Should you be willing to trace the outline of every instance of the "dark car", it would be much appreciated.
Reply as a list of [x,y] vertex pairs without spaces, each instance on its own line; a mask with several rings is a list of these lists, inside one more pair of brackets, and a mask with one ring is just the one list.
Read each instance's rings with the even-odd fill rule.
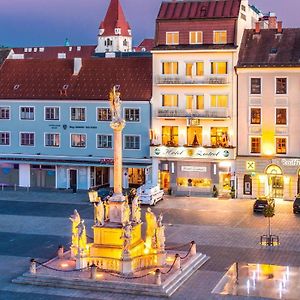
[[254,213],[258,212],[263,213],[265,208],[268,204],[268,203],[267,199],[257,199],[254,204],[253,207],[253,211]]
[[295,199],[293,205],[293,213],[295,214],[300,213],[300,195],[298,195]]

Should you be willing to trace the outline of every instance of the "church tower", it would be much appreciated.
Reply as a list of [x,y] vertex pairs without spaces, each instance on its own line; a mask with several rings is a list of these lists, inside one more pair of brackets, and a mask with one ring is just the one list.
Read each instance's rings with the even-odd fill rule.
[[131,29],[129,24],[126,20],[122,7],[119,0],[111,0],[104,20],[100,24],[99,29],[98,40],[98,44],[95,51],[96,53],[111,52],[132,52],[132,42]]

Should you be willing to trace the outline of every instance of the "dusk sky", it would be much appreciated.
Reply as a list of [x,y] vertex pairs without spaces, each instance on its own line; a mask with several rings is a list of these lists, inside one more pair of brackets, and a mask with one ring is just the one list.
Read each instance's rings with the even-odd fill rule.
[[[96,39],[99,23],[103,19],[110,0],[1,0],[0,21],[0,45],[13,47],[20,46],[59,45],[63,45],[66,37],[68,37],[71,45],[96,44]],[[159,9],[160,4],[163,0],[121,0],[126,16],[133,30],[134,44],[138,44],[143,38],[150,38],[154,36],[155,19]],[[254,4],[264,12],[272,11],[276,13],[279,19],[283,21],[283,27],[300,27],[300,20],[299,16],[300,0],[253,0],[249,2]]]

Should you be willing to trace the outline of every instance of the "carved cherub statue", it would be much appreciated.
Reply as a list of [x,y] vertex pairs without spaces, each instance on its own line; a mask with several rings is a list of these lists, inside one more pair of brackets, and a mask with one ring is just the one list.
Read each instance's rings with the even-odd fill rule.
[[122,119],[121,116],[121,107],[120,92],[118,92],[119,88],[119,86],[114,86],[110,92],[109,95],[110,101],[110,105],[112,116],[112,121],[118,122],[119,121]]
[[132,220],[136,223],[140,223],[141,221],[141,211],[139,197],[140,196],[136,195],[133,200],[132,203]]
[[155,234],[157,226],[157,219],[154,213],[152,212],[150,207],[146,209],[148,210],[147,211],[145,215],[147,227],[146,225],[146,245],[147,247],[151,247],[153,246],[153,242],[155,239]]
[[125,226],[128,222],[129,224],[130,218],[131,211],[130,213],[130,208],[127,201],[126,200],[122,206],[122,225]]
[[84,220],[81,220],[79,224],[77,225],[78,235],[78,245],[79,249],[85,249],[87,244],[87,242],[86,229],[84,224]]

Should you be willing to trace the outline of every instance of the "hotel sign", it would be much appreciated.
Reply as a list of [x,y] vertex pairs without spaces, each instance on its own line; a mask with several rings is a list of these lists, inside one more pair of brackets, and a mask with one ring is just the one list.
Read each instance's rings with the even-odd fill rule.
[[155,146],[151,148],[150,153],[151,157],[170,158],[184,158],[201,159],[224,160],[228,160],[235,159],[235,149],[229,148],[208,148],[200,147],[196,148],[182,147],[177,147]]

